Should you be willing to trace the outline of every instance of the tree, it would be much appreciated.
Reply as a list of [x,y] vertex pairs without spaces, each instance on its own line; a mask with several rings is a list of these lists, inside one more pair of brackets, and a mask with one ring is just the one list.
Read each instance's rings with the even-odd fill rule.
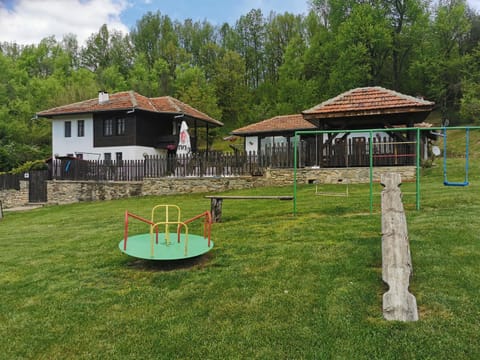
[[463,122],[480,125],[480,43],[467,58],[465,70],[463,73],[462,86],[462,91],[463,95],[460,104],[460,115]]
[[451,123],[457,120],[456,113],[460,107],[462,75],[466,65],[466,59],[463,48],[469,33],[471,24],[467,15],[465,1],[461,0],[440,2],[436,8],[436,13],[427,33],[427,38],[417,61],[412,65],[412,71],[417,82],[415,84],[417,89],[423,86],[427,96],[435,101],[439,105],[444,119],[449,118]]
[[87,39],[86,43],[86,47],[82,49],[81,54],[82,61],[82,65],[90,69],[95,72],[100,69],[105,68],[110,65],[110,42],[109,44],[110,37],[107,25],[103,24],[98,33],[92,35]]
[[392,78],[391,82],[394,89],[401,91],[411,91],[404,83],[408,81],[408,69],[411,63],[414,59],[413,54],[415,48],[422,46],[425,40],[425,29],[428,28],[428,2],[424,0],[390,0],[384,2],[387,18],[390,22],[392,30]]
[[217,104],[217,98],[215,92],[215,88],[213,84],[208,83],[204,72],[197,66],[192,67],[186,64],[177,68],[175,83],[175,96],[184,102],[192,106],[216,119],[221,120],[221,112]]
[[332,68],[332,73],[329,80],[330,86],[336,93],[344,91],[354,87],[381,84],[384,80],[383,74],[388,57],[391,50],[392,42],[390,30],[389,26],[381,9],[373,7],[368,4],[360,4],[352,7],[352,13],[344,23],[339,26],[338,32],[335,41],[338,51],[338,59]]
[[296,16],[292,14],[286,13],[282,15],[278,15],[272,12],[265,26],[265,80],[274,84],[277,82],[279,77],[278,70],[284,61],[284,58],[287,47],[293,37],[303,37],[302,17],[298,15]]
[[147,61],[144,54],[138,55],[134,64],[129,73],[127,83],[129,84],[130,88],[148,97],[154,97],[173,94],[172,87],[173,89],[173,81],[169,71],[169,67],[167,63],[164,59],[160,58],[155,61],[151,69],[147,66]]
[[261,9],[252,9],[248,14],[240,17],[236,24],[236,31],[238,32],[240,39],[239,47],[235,50],[244,58],[246,69],[246,79],[248,87],[257,88],[264,78],[264,65],[265,24]]
[[315,104],[318,100],[315,88],[315,82],[311,79],[307,79],[305,71],[305,61],[306,43],[298,36],[291,40],[287,47],[284,59],[284,63],[279,67],[278,100],[276,112],[279,114],[292,114],[299,113]]
[[232,51],[227,51],[223,56],[218,59],[216,66],[216,74],[214,80],[218,101],[218,105],[222,112],[222,120],[226,126],[226,130],[231,130],[246,124],[251,115],[249,109],[250,100],[248,90],[245,84],[244,75],[245,77],[245,63],[241,56],[237,53]]

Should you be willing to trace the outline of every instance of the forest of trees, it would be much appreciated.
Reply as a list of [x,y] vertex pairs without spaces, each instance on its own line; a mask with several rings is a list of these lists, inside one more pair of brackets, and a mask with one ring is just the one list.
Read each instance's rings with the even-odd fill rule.
[[480,124],[480,15],[470,8],[465,0],[439,0],[434,5],[428,0],[309,0],[309,15],[264,13],[254,8],[234,23],[215,26],[208,22],[178,21],[160,12],[144,14],[127,35],[111,30],[105,25],[80,46],[72,33],[59,40],[49,36],[37,44],[23,46],[13,43],[0,43],[0,171],[7,171],[29,161],[48,158],[50,154],[50,124],[48,120],[35,118],[35,113],[53,107],[96,97],[99,90],[112,92],[132,90],[149,97],[171,95],[223,122],[226,126],[220,131],[223,135],[238,127],[277,115],[297,113],[352,88],[367,86],[381,86],[414,96],[421,96],[436,103],[440,114],[452,124]]

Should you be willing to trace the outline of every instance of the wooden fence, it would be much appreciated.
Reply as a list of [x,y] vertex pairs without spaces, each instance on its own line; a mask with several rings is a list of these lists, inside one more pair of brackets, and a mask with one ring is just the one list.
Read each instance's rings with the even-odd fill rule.
[[257,175],[260,170],[258,163],[258,158],[255,154],[237,153],[205,152],[181,156],[172,155],[158,156],[149,156],[142,160],[107,161],[103,160],[95,161],[75,159],[59,160],[54,160],[51,164],[52,179],[61,180],[84,180],[107,181],[140,181],[145,178],[166,177],[204,177],[208,176],[212,177],[248,175]]
[[[145,178],[166,177],[218,177],[248,175],[262,175],[265,168],[294,168],[294,149],[293,144],[281,144],[263,147],[261,154],[240,152],[201,152],[183,156],[170,155],[158,156],[149,156],[142,160],[128,160],[118,161],[108,160],[91,161],[75,159],[54,160],[51,164],[51,178],[59,180],[131,181],[140,181]],[[302,141],[298,147],[297,166],[302,167],[310,166],[331,167],[356,167],[369,166],[370,162],[368,138],[354,138],[347,141],[338,141],[333,144],[324,144],[320,147],[307,141]],[[395,142],[388,138],[375,138],[373,144],[373,166],[390,166],[415,165],[415,144]]]
[[[370,165],[370,139],[363,137],[355,137],[347,140],[339,139],[332,143],[327,143],[319,145],[312,143],[307,143],[305,147],[299,154],[304,154],[306,167],[314,165],[322,167],[364,167]],[[372,156],[373,162],[373,166],[397,166],[414,165],[416,158],[416,142],[399,141],[387,136],[382,137],[374,137],[372,147],[373,152]]]
[[1,174],[0,177],[0,190],[6,190],[11,189],[20,190],[20,182],[23,178],[23,174]]

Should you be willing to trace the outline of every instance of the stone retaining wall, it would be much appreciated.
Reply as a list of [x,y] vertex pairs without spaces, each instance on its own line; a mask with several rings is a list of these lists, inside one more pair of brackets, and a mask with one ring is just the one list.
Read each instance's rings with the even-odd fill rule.
[[[208,193],[267,186],[289,186],[293,184],[294,173],[292,169],[267,169],[263,176],[251,176],[216,178],[164,178],[146,179],[140,182],[106,182],[84,181],[59,181],[53,180],[47,182],[47,203],[52,204],[62,204],[86,201],[109,200],[136,196],[157,195],[168,195],[190,193]],[[366,183],[370,181],[369,168],[334,168],[318,169],[306,168],[297,170],[297,183],[306,184],[315,182],[324,183],[337,183],[341,181],[351,183]],[[0,191],[0,197],[4,208],[28,204],[28,181],[21,181],[21,191],[12,190]],[[380,167],[374,169],[374,181],[379,181],[381,174],[392,171],[399,173],[404,181],[415,180],[415,166],[407,167]]]
[[0,200],[4,209],[10,208],[18,206],[22,206],[28,204],[29,200],[29,182],[21,179],[20,184],[20,190],[11,189],[5,190],[0,190]]
[[[352,184],[369,183],[370,179],[370,169],[367,167],[354,167],[350,168],[324,168],[320,169],[310,168],[297,169],[297,184],[306,184],[316,182],[320,183],[331,184],[340,182]],[[404,166],[402,167],[377,167],[373,169],[373,182],[379,182],[382,174],[393,172],[399,173],[404,181],[414,181],[416,177],[416,166]],[[286,185],[293,184],[293,169],[273,169],[266,172],[265,176],[270,183],[277,185]]]
[[243,177],[209,178],[167,178],[145,179],[143,183],[143,188],[142,195],[166,195],[192,193],[221,192],[229,190],[255,188],[253,187],[265,186],[267,183],[263,177],[241,176]]
[[143,182],[106,182],[84,181],[59,181],[53,180],[47,182],[47,203],[52,204],[63,204],[86,201],[110,200],[129,197],[140,196],[142,195]]

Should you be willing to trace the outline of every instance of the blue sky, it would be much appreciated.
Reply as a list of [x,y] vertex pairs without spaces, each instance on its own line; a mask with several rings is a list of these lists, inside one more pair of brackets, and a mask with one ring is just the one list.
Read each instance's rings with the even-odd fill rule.
[[272,11],[279,13],[283,13],[287,11],[296,14],[307,13],[308,9],[307,0],[172,0],[138,0],[136,1],[131,1],[132,5],[129,9],[121,14],[121,18],[126,25],[130,27],[148,11],[154,12],[159,11],[164,15],[168,15],[172,20],[183,20],[189,18],[200,21],[206,20],[215,25],[219,25],[225,22],[232,24],[242,15],[244,15],[252,9],[260,8],[266,17]]
[[308,0],[303,0],[0,0],[0,41],[15,42],[22,44],[38,43],[43,38],[53,35],[60,41],[65,34],[74,33],[81,45],[92,33],[96,33],[103,24],[107,24],[108,28],[128,32],[145,13],[160,11],[162,15],[167,15],[173,20],[183,21],[187,18],[197,21],[207,20],[214,25],[219,25],[227,22],[233,25],[241,16],[246,14],[252,9],[261,9],[265,17],[272,11],[279,13],[290,12],[296,14],[306,14],[308,10]]

